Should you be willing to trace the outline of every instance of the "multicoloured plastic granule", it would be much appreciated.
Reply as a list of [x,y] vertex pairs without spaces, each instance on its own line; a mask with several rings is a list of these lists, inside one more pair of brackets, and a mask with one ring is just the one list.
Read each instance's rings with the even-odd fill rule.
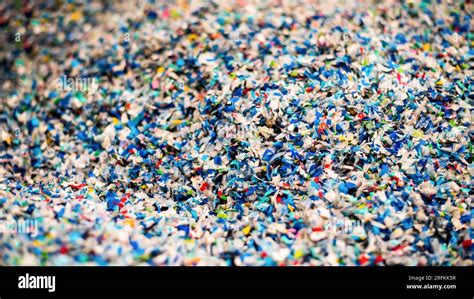
[[0,4],[1,117],[0,162],[0,265],[439,265],[472,265],[472,194],[474,39],[471,1],[383,1],[379,3],[351,1],[190,1],[125,1],[66,3],[59,5],[54,2]]

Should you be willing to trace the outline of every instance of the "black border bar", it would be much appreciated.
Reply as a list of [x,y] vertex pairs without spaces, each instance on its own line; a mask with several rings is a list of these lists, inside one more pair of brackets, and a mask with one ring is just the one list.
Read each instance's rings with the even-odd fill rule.
[[[0,298],[4,299],[25,297],[34,298],[202,298],[218,297],[225,298],[229,296],[243,298],[256,297],[317,298],[321,296],[338,298],[419,298],[423,297],[436,298],[474,298],[474,267],[400,267],[395,267],[0,267]],[[18,289],[19,276],[27,274],[39,276],[55,275],[56,287],[55,293],[50,293],[45,289]],[[431,289],[407,290],[407,284],[425,284],[456,285],[456,289],[442,290]],[[424,277],[420,283],[412,277]]]

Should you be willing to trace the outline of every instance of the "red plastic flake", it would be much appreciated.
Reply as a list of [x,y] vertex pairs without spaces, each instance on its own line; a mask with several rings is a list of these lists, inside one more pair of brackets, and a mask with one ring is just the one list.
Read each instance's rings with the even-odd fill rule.
[[362,265],[369,261],[369,259],[365,256],[367,255],[362,255],[359,259],[359,263]]
[[402,250],[406,247],[408,246],[405,244],[403,245],[398,245],[393,248],[392,247],[392,251],[395,251]]
[[77,185],[70,184],[69,187],[70,187],[75,190],[79,190],[86,186],[86,185],[84,182],[83,184]]
[[375,260],[375,264],[377,264],[383,262],[384,260],[382,256],[378,255]]
[[462,246],[465,248],[468,248],[472,246],[472,240],[465,240],[462,242]]
[[204,182],[200,187],[200,191],[204,191],[204,190],[208,189],[209,185],[207,182]]
[[64,244],[60,249],[60,253],[63,254],[67,254],[68,253],[68,249]]

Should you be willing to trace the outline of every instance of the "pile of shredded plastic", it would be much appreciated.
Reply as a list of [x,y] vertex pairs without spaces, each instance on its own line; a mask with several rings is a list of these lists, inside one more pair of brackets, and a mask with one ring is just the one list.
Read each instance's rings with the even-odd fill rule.
[[[2,95],[0,127],[0,264],[11,265],[472,265],[472,183],[473,127],[472,123],[474,36],[472,25],[473,4],[456,1],[451,5],[429,1],[369,3],[344,3],[353,1],[324,1],[320,5],[302,1],[236,1],[204,2],[194,1],[173,3],[96,3],[56,5],[54,0],[20,6],[0,4]],[[13,224],[23,220],[36,221],[35,232],[17,232]],[[73,82],[66,88],[57,82]],[[72,84],[87,79],[83,85]]]

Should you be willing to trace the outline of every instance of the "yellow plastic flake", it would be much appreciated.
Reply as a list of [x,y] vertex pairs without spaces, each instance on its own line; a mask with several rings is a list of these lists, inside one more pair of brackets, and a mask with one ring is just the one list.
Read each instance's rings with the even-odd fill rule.
[[195,258],[185,260],[185,265],[189,266],[197,264],[199,261],[200,263],[201,258],[197,257],[193,257]]
[[113,117],[112,120],[114,125],[115,125],[119,124],[119,120],[115,117]]
[[4,138],[4,141],[9,145],[11,145],[12,138],[10,137],[12,136],[7,136],[9,137]]
[[424,43],[426,44],[423,44],[422,48],[424,52],[426,52],[430,51],[431,47],[432,46],[428,43]]
[[174,9],[173,8],[170,12],[171,17],[173,18],[177,18],[181,16],[180,12],[178,10]]
[[182,120],[176,119],[177,120],[173,120],[172,123],[171,121],[172,125],[179,125],[184,121]]
[[193,41],[197,39],[198,37],[198,35],[193,33],[188,35],[188,40]]
[[165,70],[165,68],[161,66],[162,67],[158,67],[156,71],[158,73],[163,73]]
[[127,225],[131,227],[135,227],[135,221],[133,219],[127,218],[129,219],[125,219],[124,224],[125,225]]
[[244,235],[248,235],[250,233],[251,227],[249,226],[245,226],[247,227],[243,228],[242,233],[243,231]]
[[51,60],[51,56],[49,55],[44,55],[42,58],[43,62],[47,63],[48,62]]
[[77,11],[71,14],[71,21],[80,21],[78,20],[82,19],[82,15],[81,11]]
[[222,213],[218,213],[217,216],[218,218],[225,219],[227,218],[227,215],[226,214],[221,212]]
[[294,256],[296,259],[300,258],[304,256],[304,252],[301,250],[297,250],[296,252],[295,250]]
[[293,212],[294,211],[294,207],[289,204],[287,206],[290,211]]
[[416,138],[420,138],[424,137],[424,133],[420,130],[415,130],[414,132],[413,130],[412,136]]

